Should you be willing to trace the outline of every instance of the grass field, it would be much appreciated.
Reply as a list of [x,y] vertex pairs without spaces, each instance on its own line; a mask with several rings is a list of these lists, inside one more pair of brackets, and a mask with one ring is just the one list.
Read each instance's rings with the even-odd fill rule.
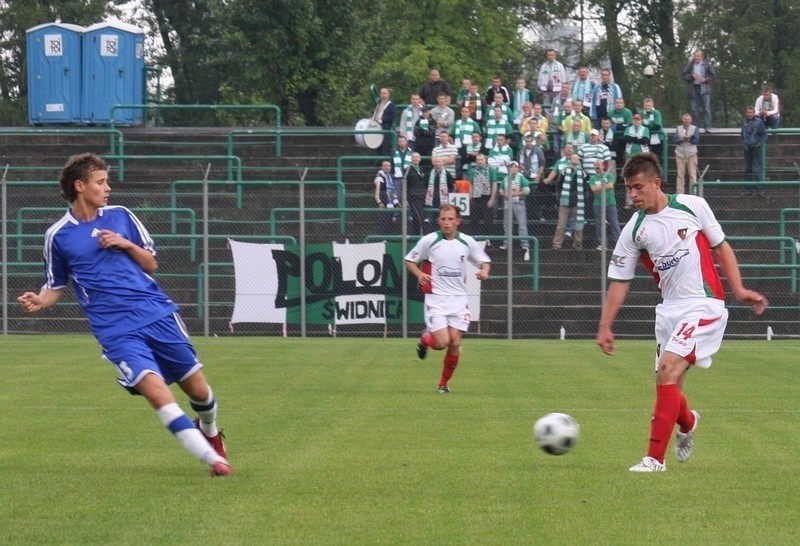
[[[591,341],[497,341],[467,339],[449,396],[434,393],[441,366],[441,353],[432,353],[424,363],[415,359],[413,340],[347,339],[216,338],[194,340],[220,402],[220,423],[225,429],[235,476],[214,479],[169,436],[142,398],[128,396],[114,381],[114,374],[90,336],[17,336],[1,338],[0,418],[2,425],[0,515],[0,541],[4,544],[712,544],[799,544],[798,496],[800,488],[800,341],[727,341],[710,370],[691,370],[686,391],[691,404],[703,414],[692,461],[678,465],[670,448],[666,473],[634,475],[626,470],[644,455],[653,400],[652,344],[638,341],[620,341],[615,357],[604,357]],[[563,457],[548,456],[535,447],[530,428],[537,417],[552,410],[570,413],[583,427],[578,447]]]

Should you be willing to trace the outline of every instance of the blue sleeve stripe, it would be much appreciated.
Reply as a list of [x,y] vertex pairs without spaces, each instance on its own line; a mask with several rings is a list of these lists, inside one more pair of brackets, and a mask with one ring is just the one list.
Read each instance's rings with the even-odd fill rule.
[[194,428],[192,421],[184,414],[169,423],[168,428],[173,435],[185,430]]
[[155,255],[155,246],[154,242],[149,233],[145,227],[135,214],[130,211],[128,212],[138,231],[142,241],[143,247],[151,252]]

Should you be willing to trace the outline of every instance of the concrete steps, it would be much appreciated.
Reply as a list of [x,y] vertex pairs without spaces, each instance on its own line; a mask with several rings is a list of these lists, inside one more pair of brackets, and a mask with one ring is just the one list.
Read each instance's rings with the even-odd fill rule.
[[[515,253],[513,315],[515,337],[555,338],[563,324],[569,337],[593,338],[600,311],[600,273],[604,267],[597,251],[592,220],[585,226],[584,250],[549,251],[555,224],[554,210],[546,211],[547,222],[538,222],[529,199],[529,232],[540,239],[539,292],[531,291],[532,264],[522,262],[520,252]],[[242,160],[244,180],[298,180],[299,170],[309,167],[308,180],[336,180],[340,173],[346,186],[346,206],[372,208],[373,175],[380,161],[375,152],[356,146],[351,136],[307,135],[282,138],[282,155],[277,158],[274,138],[260,135],[235,140],[234,151]],[[15,233],[17,209],[29,206],[66,208],[57,194],[56,178],[68,156],[89,150],[105,154],[109,148],[108,136],[43,135],[20,138],[0,135],[0,154],[7,163],[18,166],[9,180],[44,180],[19,192],[9,187],[9,234]],[[211,263],[222,264],[232,261],[226,238],[260,237],[265,242],[270,230],[270,210],[297,207],[299,194],[295,185],[247,186],[243,193],[244,205],[240,208],[235,184],[222,188],[212,185],[209,200],[211,215],[209,251]],[[183,188],[173,202],[168,189],[174,180],[201,180],[204,166],[201,160],[170,161],[126,160],[124,181],[112,180],[114,202],[140,211],[174,206],[196,211],[196,233],[201,233],[202,198],[196,189]],[[175,237],[163,237],[173,229],[168,212],[142,212],[149,230],[158,237],[161,285],[179,302],[192,333],[202,331],[197,275],[202,262],[202,246],[179,229]],[[742,196],[740,188],[708,186],[705,193],[729,237],[777,236],[781,209],[798,206],[797,188],[768,187],[765,199]],[[125,154],[140,155],[227,155],[227,129],[159,129],[125,128]],[[779,333],[800,335],[800,301],[787,276],[787,271],[756,267],[742,269],[747,282],[766,292],[772,304],[767,322]],[[10,236],[9,256],[16,262],[18,247],[26,266],[12,271],[8,278],[10,294],[37,287],[41,277],[41,239],[44,231],[59,214],[25,223],[25,232],[36,235],[20,241]],[[506,253],[492,247],[494,277],[483,286],[482,320],[472,330],[482,335],[501,338],[506,336],[508,306],[505,289]],[[652,338],[653,307],[660,301],[652,281],[643,275],[632,282],[626,306],[618,319],[617,332],[623,337]],[[701,169],[707,161],[713,165],[705,179],[738,180],[743,164],[736,131],[704,134],[701,140]],[[342,232],[338,217],[322,218],[308,215],[306,230],[310,243],[348,240],[360,242],[379,225],[378,212],[365,214],[351,213]],[[60,305],[58,312],[34,318],[22,317],[15,306],[9,306],[13,331],[87,331],[77,305]],[[232,267],[223,265],[214,267],[210,288],[212,305],[211,330],[221,336],[228,332],[233,288]],[[786,179],[800,143],[800,137],[776,135],[769,141],[771,179]],[[741,264],[780,263],[782,247],[775,241],[733,241]],[[729,335],[756,337],[765,333],[767,321],[732,303]],[[334,207],[339,196],[333,186],[308,186],[306,192],[309,206]],[[237,334],[281,335],[280,325],[237,325]],[[340,335],[383,335],[383,326],[340,327]],[[277,235],[297,236],[298,224],[284,216],[276,226]],[[227,180],[227,166],[222,162],[212,164],[211,180]],[[308,325],[311,335],[328,335],[327,326]],[[620,209],[621,224],[629,218],[632,212]],[[401,327],[388,326],[389,335],[398,335]],[[340,162],[341,156],[356,156],[362,159]],[[289,326],[290,333],[298,333],[298,326]],[[498,221],[495,234],[503,232]]]

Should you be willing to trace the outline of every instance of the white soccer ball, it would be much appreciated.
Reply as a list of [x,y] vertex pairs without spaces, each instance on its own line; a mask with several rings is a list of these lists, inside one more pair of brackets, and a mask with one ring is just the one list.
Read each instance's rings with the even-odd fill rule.
[[562,413],[549,413],[536,421],[533,427],[533,435],[539,447],[548,454],[555,455],[561,455],[570,451],[576,444],[580,434],[580,428],[577,422],[569,415]]

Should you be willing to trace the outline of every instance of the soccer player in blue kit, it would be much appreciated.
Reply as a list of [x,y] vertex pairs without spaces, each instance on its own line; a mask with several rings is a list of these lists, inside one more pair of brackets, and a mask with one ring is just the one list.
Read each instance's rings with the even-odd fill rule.
[[[217,406],[214,394],[206,380],[175,303],[165,294],[151,275],[158,269],[154,242],[138,218],[127,207],[107,205],[110,192],[107,164],[97,155],[87,153],[71,157],[60,175],[61,196],[71,204],[65,215],[46,231],[44,253],[46,280],[40,291],[23,293],[18,299],[24,311],[34,313],[53,306],[59,301],[70,278],[76,296],[102,349],[102,356],[117,369],[120,384],[130,392],[144,396],[152,406],[163,424],[189,453],[207,465],[212,476],[224,476],[233,474],[216,421]],[[197,417],[194,422],[179,407],[169,385],[176,382],[188,397]]]

